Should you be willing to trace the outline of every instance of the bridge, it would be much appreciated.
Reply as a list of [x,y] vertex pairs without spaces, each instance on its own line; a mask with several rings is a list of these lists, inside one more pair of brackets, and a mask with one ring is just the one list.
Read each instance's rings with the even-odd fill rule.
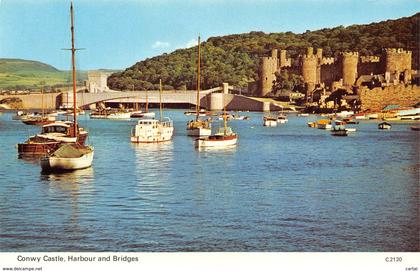
[[[124,103],[146,103],[146,91],[119,91],[117,92],[87,93],[79,92],[77,94],[77,106],[82,107],[103,102]],[[168,91],[162,91],[162,103],[167,104],[187,104],[196,105],[197,101],[197,95],[196,91],[180,90],[172,90]],[[156,90],[151,91],[147,91],[147,99],[149,103],[160,103],[160,93]],[[200,91],[200,102],[205,103],[205,97],[211,93],[224,91],[222,87],[219,87],[208,90]],[[67,95],[63,95],[62,103],[64,104],[68,103],[72,107],[72,95],[69,95],[68,102],[67,101]]]

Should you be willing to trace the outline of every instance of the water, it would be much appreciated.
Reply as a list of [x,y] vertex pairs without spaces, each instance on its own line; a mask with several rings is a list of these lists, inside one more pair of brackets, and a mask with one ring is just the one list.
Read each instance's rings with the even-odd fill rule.
[[410,130],[407,123],[394,124],[391,131],[377,130],[377,122],[367,121],[357,125],[358,131],[349,137],[333,137],[326,131],[306,127],[306,122],[316,119],[289,116],[289,123],[275,128],[262,127],[262,113],[245,113],[251,116],[251,121],[233,121],[229,123],[240,135],[238,147],[215,151],[197,151],[193,145],[193,139],[186,136],[185,125],[188,118],[179,109],[165,112],[174,119],[175,131],[173,141],[165,144],[136,145],[129,142],[129,136],[133,121],[88,120],[87,115],[80,118],[82,125],[90,131],[90,142],[95,148],[94,167],[72,173],[43,175],[37,160],[18,160],[15,144],[40,130],[12,120],[9,112],[0,116],[0,131],[2,147],[0,151],[0,251],[7,251],[278,251],[419,251],[419,133]]

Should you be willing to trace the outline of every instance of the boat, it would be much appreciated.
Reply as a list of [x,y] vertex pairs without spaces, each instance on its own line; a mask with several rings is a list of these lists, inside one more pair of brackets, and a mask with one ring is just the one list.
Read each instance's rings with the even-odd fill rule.
[[323,129],[328,130],[332,128],[332,125],[330,120],[326,119],[321,119],[316,122],[316,127],[319,129]]
[[298,114],[297,115],[297,116],[302,117],[307,117],[310,115],[307,113],[300,113]]
[[277,125],[277,118],[270,116],[264,116],[263,119],[263,126],[272,127],[276,127]]
[[219,128],[218,132],[213,135],[208,136],[204,137],[201,137],[195,140],[195,147],[198,148],[224,148],[236,145],[237,144],[238,136],[237,134],[233,132],[231,128],[227,126],[227,116],[225,113],[224,122],[224,126]]
[[205,110],[200,110],[200,87],[201,83],[200,76],[200,61],[201,57],[200,52],[200,36],[198,36],[198,46],[197,69],[197,85],[196,106],[196,110],[195,114],[196,114],[195,120],[192,120],[187,123],[187,135],[196,137],[207,136],[211,135],[212,130],[211,129],[211,119],[200,119],[199,117],[207,114]]
[[41,104],[42,112],[41,114],[37,114],[27,115],[26,117],[22,118],[21,119],[22,122],[27,125],[43,125],[51,123],[55,121],[56,119],[56,117],[54,116],[45,114],[44,107],[44,98],[43,89],[41,86]]
[[119,111],[115,111],[113,112],[109,112],[111,113],[107,114],[105,118],[108,119],[116,120],[123,119],[130,119],[131,115],[131,112]]
[[133,118],[144,118],[151,119],[155,118],[155,112],[149,112],[148,105],[148,92],[146,88],[146,99],[145,108],[145,112],[139,111],[131,113],[130,117]]
[[22,143],[17,144],[18,150],[18,154],[21,156],[31,155],[29,156],[38,155],[44,155],[48,153],[57,149],[61,143],[77,143],[84,146],[86,140],[88,136],[88,132],[79,126],[77,136],[74,135],[74,129],[73,127],[74,123],[70,121],[56,121],[56,122],[42,126],[41,133],[31,137],[29,139]]
[[352,117],[355,119],[360,120],[368,119],[368,117],[364,114],[366,113],[356,113],[355,115],[354,113]]
[[288,122],[287,116],[283,114],[280,114],[277,118],[277,122],[281,124],[283,124],[287,122]]
[[232,115],[233,119],[236,120],[250,120],[250,117],[248,116],[242,116],[238,114],[239,115]]
[[308,127],[313,128],[317,128],[317,123],[315,122],[309,122],[307,123]]
[[353,118],[343,118],[343,121],[347,123],[345,124],[359,124],[359,121],[358,121]]
[[28,118],[28,116],[32,115],[27,113],[28,112],[21,111],[17,111],[15,115],[12,116],[12,120],[23,120],[27,118]]
[[355,114],[354,113],[353,111],[340,111],[342,112],[337,112],[336,115],[338,117],[347,117]]
[[143,112],[141,110],[138,110],[130,112],[130,118],[142,118],[143,116]]
[[131,136],[130,140],[134,143],[156,143],[168,141],[172,139],[174,129],[173,125],[173,121],[169,118],[163,118],[163,113],[161,97],[162,88],[162,84],[160,79],[160,120],[152,119],[143,119],[138,121],[136,125],[131,132]]
[[331,130],[331,135],[336,136],[347,136],[348,134],[348,133],[347,129],[339,127],[333,127]]
[[378,129],[387,130],[391,129],[392,127],[392,125],[391,124],[386,122],[383,122],[378,124]]
[[[87,168],[92,165],[94,154],[94,147],[82,145],[77,142],[75,143],[61,143],[55,151],[50,152],[44,157],[40,158],[40,164],[43,171],[69,171]],[[70,11],[71,17],[71,41],[72,63],[73,94],[73,135],[77,138],[79,134],[79,131],[77,123],[77,116],[76,73],[75,60],[74,33],[74,23],[73,2],[71,1]]]
[[130,119],[132,113],[124,110],[108,109],[100,109],[90,113],[90,118],[93,119],[100,119],[123,120]]
[[84,146],[76,143],[72,144],[68,143],[62,145],[56,150],[49,155],[40,159],[41,168],[43,172],[60,171],[71,171],[91,167],[93,161],[94,153],[94,148],[90,146]]
[[410,129],[414,131],[420,131],[420,126],[410,126]]

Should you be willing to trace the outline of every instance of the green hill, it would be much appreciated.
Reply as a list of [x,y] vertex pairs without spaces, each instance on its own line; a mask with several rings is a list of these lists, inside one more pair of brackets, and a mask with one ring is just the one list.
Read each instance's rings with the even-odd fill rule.
[[[68,71],[61,71],[50,65],[41,62],[28,60],[16,59],[10,59],[0,58],[0,89],[39,89],[40,85],[51,86],[57,86],[59,87],[71,83],[71,73]],[[86,79],[86,72],[78,72],[78,80],[82,81]]]
[[[335,56],[342,51],[359,51],[361,55],[372,55],[379,54],[384,47],[403,47],[413,51],[414,67],[418,69],[419,30],[420,12],[412,16],[364,25],[354,25],[346,27],[340,26],[333,28],[329,28],[297,34],[290,32],[271,33],[257,32],[217,37],[212,37],[202,43],[202,88],[208,88],[219,86],[223,82],[242,87],[246,87],[248,82],[258,79],[258,65],[260,57],[266,55],[272,48],[287,49],[290,57],[296,57],[308,47],[323,48],[324,56]],[[132,89],[134,84],[135,89],[157,89],[160,77],[166,88],[186,89],[195,89],[196,47],[185,49],[179,49],[169,54],[165,54],[141,61],[121,72],[116,73],[109,77],[108,83],[111,89]]]

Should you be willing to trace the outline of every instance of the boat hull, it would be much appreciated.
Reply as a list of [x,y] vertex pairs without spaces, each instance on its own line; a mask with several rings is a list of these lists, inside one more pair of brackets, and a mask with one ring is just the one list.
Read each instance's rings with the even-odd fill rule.
[[85,154],[80,157],[74,158],[51,157],[42,157],[40,160],[42,171],[70,171],[87,168],[92,165],[94,155],[94,151]]
[[[56,150],[61,143],[65,142],[66,141],[47,140],[43,142],[36,142],[29,140],[26,142],[17,144],[18,150],[19,155],[41,155],[45,154],[50,153]],[[84,145],[88,136],[88,133],[79,133],[78,137],[76,142],[81,145]]]
[[198,148],[221,148],[230,146],[238,144],[237,143],[237,139],[239,138],[235,135],[233,136],[226,136],[224,139],[220,140],[212,140],[207,137],[203,138],[196,139],[195,143],[195,147]]
[[264,120],[263,125],[267,127],[276,127],[277,125],[277,121],[275,120]]

